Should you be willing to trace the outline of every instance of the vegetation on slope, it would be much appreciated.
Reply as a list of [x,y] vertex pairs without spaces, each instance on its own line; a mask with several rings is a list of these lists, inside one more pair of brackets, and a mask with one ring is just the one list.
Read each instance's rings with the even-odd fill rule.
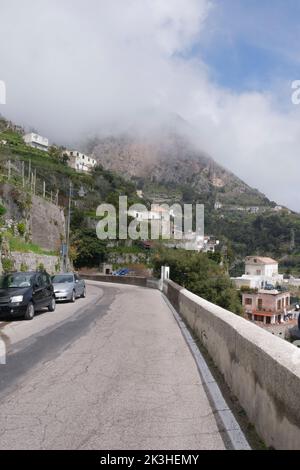
[[241,314],[241,304],[239,296],[224,268],[220,266],[218,257],[213,255],[211,256],[201,253],[188,252],[183,250],[163,250],[154,255],[153,262],[155,272],[159,277],[161,266],[165,265],[169,266],[172,274],[172,280],[185,288],[209,301],[214,303],[237,314]]

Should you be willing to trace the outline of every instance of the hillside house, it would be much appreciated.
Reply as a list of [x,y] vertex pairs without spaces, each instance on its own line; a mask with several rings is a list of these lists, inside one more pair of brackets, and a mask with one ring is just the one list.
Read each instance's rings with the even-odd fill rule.
[[68,151],[68,150],[64,152],[64,155],[67,155],[68,159],[68,166],[79,172],[81,172],[90,173],[97,165],[97,161],[93,158],[89,156],[78,151]]
[[255,256],[250,256],[245,259],[245,273],[243,276],[236,278],[232,278],[237,288],[247,287],[255,289],[259,289],[264,288],[269,286],[273,286],[282,285],[284,281],[283,275],[279,274],[278,269],[278,262],[272,258]]
[[243,293],[243,305],[245,312],[250,320],[253,321],[262,322],[267,325],[270,324],[282,323],[284,321],[290,307],[290,292],[281,292],[275,289],[273,290],[263,290],[263,289],[256,292]]
[[49,142],[48,138],[43,137],[35,133],[28,133],[23,136],[23,139],[26,144],[31,147],[40,150],[47,152],[48,152],[49,148]]

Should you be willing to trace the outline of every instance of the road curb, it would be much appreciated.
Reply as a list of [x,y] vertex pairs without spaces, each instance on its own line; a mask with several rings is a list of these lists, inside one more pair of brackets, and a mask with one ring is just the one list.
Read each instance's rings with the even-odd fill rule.
[[252,450],[243,432],[227,404],[217,383],[210,371],[203,356],[189,331],[181,317],[171,304],[165,295],[162,293],[163,298],[170,309],[192,354],[195,361],[203,384],[205,388],[214,414],[221,434],[225,434],[224,442],[233,450]]

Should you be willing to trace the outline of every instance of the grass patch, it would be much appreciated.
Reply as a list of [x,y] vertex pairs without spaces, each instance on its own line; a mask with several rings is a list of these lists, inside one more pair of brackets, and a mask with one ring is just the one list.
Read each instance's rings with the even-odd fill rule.
[[58,254],[57,252],[53,251],[48,251],[43,249],[38,245],[32,243],[28,243],[23,240],[23,239],[16,237],[10,236],[6,236],[9,240],[10,250],[12,251],[24,253],[32,253],[42,255],[57,256]]

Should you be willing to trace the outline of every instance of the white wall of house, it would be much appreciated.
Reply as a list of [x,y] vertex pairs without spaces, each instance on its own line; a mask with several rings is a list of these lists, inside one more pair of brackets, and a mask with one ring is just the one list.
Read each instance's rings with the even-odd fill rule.
[[87,155],[77,151],[66,151],[64,152],[69,158],[68,165],[72,168],[79,172],[84,172],[88,173],[92,171],[92,169],[96,167],[97,165],[97,161],[93,158]]
[[45,151],[48,151],[49,147],[49,142],[48,138],[46,138],[35,133],[27,133],[23,138],[24,142],[28,145],[34,148]]
[[259,276],[272,277],[278,275],[278,263],[270,263],[270,264],[258,262],[256,264],[253,260],[257,258],[254,258],[248,261],[246,259],[245,273],[246,275],[255,276]]

